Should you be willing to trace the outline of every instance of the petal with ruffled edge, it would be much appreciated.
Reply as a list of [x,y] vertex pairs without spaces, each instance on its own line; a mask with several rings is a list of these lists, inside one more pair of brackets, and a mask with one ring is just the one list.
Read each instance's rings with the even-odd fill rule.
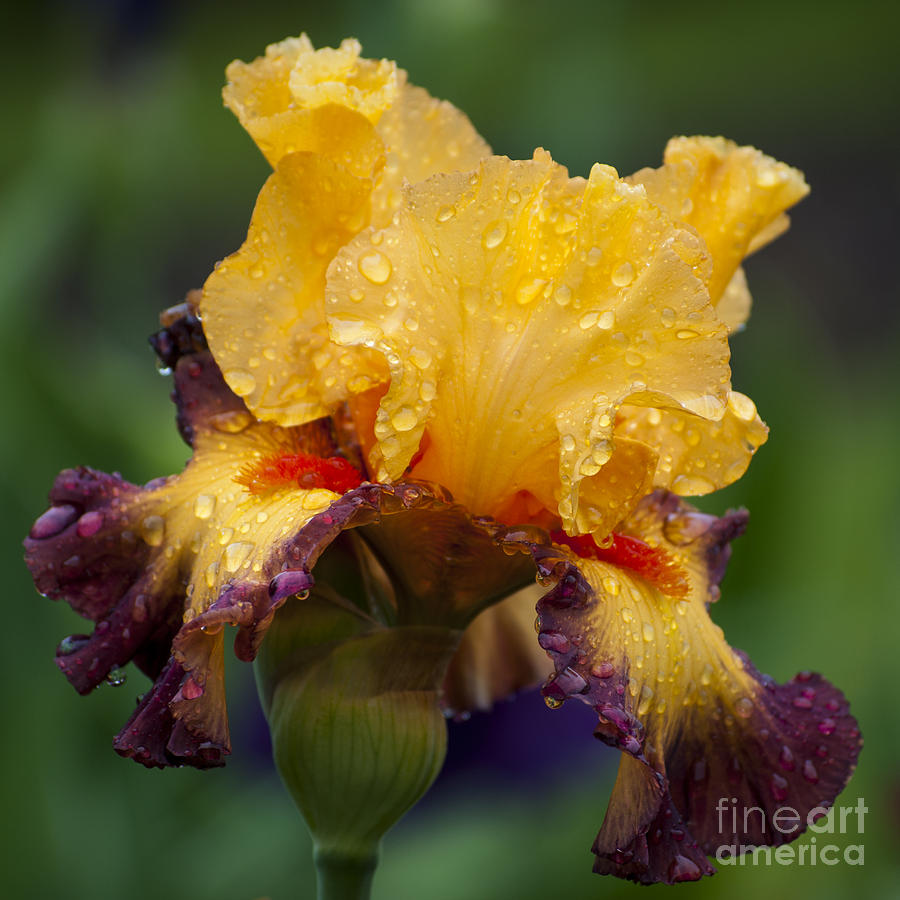
[[630,183],[643,185],[649,198],[675,218],[696,228],[707,244],[713,260],[713,270],[709,285],[710,296],[731,331],[741,326],[749,313],[750,297],[738,268],[744,258],[785,231],[789,223],[784,211],[800,201],[809,192],[802,173],[750,147],[738,145],[721,137],[678,137],[667,142],[663,167],[642,169],[627,178]]
[[339,348],[330,342],[324,316],[325,272],[335,253],[369,222],[372,180],[357,177],[322,155],[297,151],[282,160],[259,194],[247,238],[240,250],[220,263],[205,283],[201,306],[205,333],[230,389],[241,396],[257,417],[287,426],[298,425],[329,414],[350,393],[365,390],[387,377],[382,358],[366,348]]
[[624,752],[604,823],[594,844],[595,871],[646,883],[694,880],[713,871],[705,857],[723,847],[776,844],[792,840],[833,802],[853,772],[860,745],[859,731],[842,694],[820,676],[802,673],[783,686],[758,673],[744,654],[731,649],[707,613],[708,602],[715,601],[730,551],[729,541],[744,530],[746,513],[732,513],[721,519],[698,513],[673,495],[659,491],[644,500],[608,548],[588,543],[590,538],[566,539],[568,547],[554,555],[541,549],[540,571],[557,586],[539,602],[540,641],[554,661],[556,673],[543,689],[550,705],[573,697],[593,707],[599,715],[596,737]]
[[719,422],[710,422],[680,410],[645,408],[626,405],[621,408],[616,423],[616,440],[622,435],[659,449],[658,465],[652,481],[652,487],[669,489],[683,496],[699,496],[730,485],[745,473],[754,454],[767,439],[768,429],[759,417],[752,399],[738,392],[730,391],[725,414]]
[[235,60],[228,66],[223,98],[274,168],[285,154],[306,149],[331,156],[355,174],[377,175],[376,155],[371,152],[364,127],[347,115],[342,118],[334,111],[338,108],[375,128],[387,155],[387,165],[376,189],[375,220],[385,225],[398,202],[403,181],[416,182],[437,172],[469,169],[491,151],[464,114],[447,102],[434,99],[424,89],[408,84],[407,73],[388,60],[371,60],[360,57],[361,46],[354,38],[343,41],[339,48],[314,49],[306,34],[267,46],[265,55],[249,63]]
[[[259,195],[246,242],[212,274],[205,285],[202,306],[206,335],[230,387],[242,397],[256,416],[288,427],[332,413],[339,402],[384,380],[387,374],[381,358],[363,349],[336,348],[328,339],[323,310],[324,271],[337,249],[370,223],[385,226],[399,203],[403,183],[418,181],[440,171],[471,167],[491,151],[462,112],[406,82],[406,74],[390,62],[361,59],[359,42],[347,40],[337,49],[314,50],[305,36],[269,46],[266,55],[249,64],[236,61],[229,66],[225,99],[276,169]],[[377,266],[370,267],[371,276],[378,278]]]
[[408,188],[406,204],[385,230],[363,234],[341,251],[329,271],[326,310],[333,338],[342,345],[372,347],[384,354],[392,375],[373,427],[378,443],[371,461],[381,480],[399,478],[421,448],[412,475],[445,485],[470,509],[495,515],[521,491],[552,496],[567,530],[606,530],[628,511],[578,504],[581,480],[598,475],[612,455],[615,412],[622,402],[687,409],[714,421],[723,416],[729,379],[727,337],[709,303],[704,284],[709,260],[695,234],[679,227],[607,167],[595,166],[589,181],[571,178],[541,150],[532,162],[486,159],[474,173],[438,176]]
[[[274,168],[282,157],[297,150],[314,150],[332,154],[351,169],[377,157],[368,153],[360,160],[354,160],[351,149],[365,147],[371,139],[359,141],[395,101],[404,75],[393,62],[360,59],[360,44],[352,39],[345,40],[340,47],[315,50],[306,34],[267,46],[265,55],[250,63],[234,60],[225,71],[228,82],[223,90],[223,98]],[[337,123],[320,115],[335,106],[355,114],[339,120],[344,125],[329,133],[329,126]],[[348,146],[343,143],[351,134],[354,138]]]
[[[236,626],[235,652],[240,659],[252,660],[277,609],[290,597],[314,587],[310,571],[333,544],[351,559],[337,570],[371,572],[342,602],[359,604],[383,594],[366,614],[380,614],[386,624],[438,627],[459,638],[467,625],[484,609],[533,579],[529,547],[540,533],[473,518],[447,494],[423,484],[360,485],[360,474],[335,453],[335,431],[327,421],[289,430],[253,420],[240,399],[228,390],[209,353],[202,346],[202,333],[189,305],[154,341],[162,358],[173,367],[180,430],[195,451],[183,474],[139,487],[87,468],[62,472],[51,492],[52,507],[37,520],[26,543],[27,560],[40,591],[66,601],[96,624],[93,634],[65,639],[57,652],[59,666],[78,690],[86,694],[113,670],[133,659],[156,681],[114,743],[117,751],[150,766],[188,764],[201,767],[221,764],[230,749],[224,691],[224,625]],[[497,686],[495,672],[485,672],[489,695]],[[334,543],[351,528],[354,540]],[[513,672],[506,683],[516,685],[521,676]]]

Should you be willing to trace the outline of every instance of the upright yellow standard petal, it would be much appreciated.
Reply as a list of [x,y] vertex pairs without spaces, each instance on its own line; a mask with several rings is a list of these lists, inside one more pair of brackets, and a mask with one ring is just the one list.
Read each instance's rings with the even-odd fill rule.
[[[386,380],[384,362],[365,349],[340,349],[329,342],[324,317],[324,271],[338,249],[368,224],[385,226],[400,203],[402,186],[439,172],[472,167],[491,151],[460,111],[406,82],[406,73],[389,62],[362,59],[358,42],[348,39],[337,49],[315,50],[303,35],[266,48],[266,55],[248,64],[238,61],[229,66],[224,98],[276,169],[260,193],[245,244],[214,271],[205,286],[201,305],[206,336],[231,388],[241,396],[257,417],[291,427],[328,414],[343,400]],[[376,265],[369,274],[379,277]]]
[[267,47],[265,55],[248,64],[235,59],[226,70],[228,82],[223,90],[224,103],[233,111],[273,167],[287,153],[309,148],[310,139],[318,140],[322,122],[310,113],[330,105],[337,105],[353,111],[374,125],[382,113],[394,103],[403,75],[393,62],[368,60],[360,57],[361,47],[357,41],[347,38],[338,49],[326,48],[316,51],[305,34]]
[[[532,162],[487,158],[474,173],[437,176],[407,190],[406,202],[388,228],[363,234],[341,251],[329,271],[326,309],[333,339],[344,346],[369,346],[384,354],[392,381],[376,415],[373,463],[380,479],[398,479],[422,447],[413,475],[442,483],[475,513],[496,514],[520,492],[553,497],[566,528],[593,531],[608,527],[628,510],[579,509],[580,482],[598,475],[613,455],[616,411],[624,402],[686,410],[713,421],[723,417],[729,382],[727,336],[709,302],[705,284],[710,266],[702,242],[648,201],[643,190],[626,185],[609,167],[595,166],[588,181],[571,178],[541,150]],[[652,473],[657,458],[644,455]]]
[[802,173],[765,155],[752,147],[740,146],[723,138],[699,137],[681,137],[669,140],[661,169],[641,169],[627,179],[630,183],[644,185],[649,198],[674,217],[696,228],[706,243],[713,258],[713,271],[709,286],[711,301],[717,305],[727,293],[726,321],[732,331],[741,325],[749,311],[749,295],[744,281],[731,282],[743,258],[776,237],[789,226],[784,212],[809,193]]
[[463,114],[448,102],[435,100],[424,89],[408,84],[406,72],[387,60],[371,60],[361,57],[361,46],[354,38],[343,41],[339,48],[314,49],[306,34],[268,46],[265,55],[249,63],[234,61],[227,70],[228,83],[222,92],[225,101],[274,167],[283,156],[296,150],[313,149],[347,159],[347,148],[341,146],[346,137],[322,116],[323,111],[338,106],[375,126],[389,159],[383,186],[384,201],[376,206],[389,208],[404,179],[415,182],[437,172],[472,168],[490,149]]

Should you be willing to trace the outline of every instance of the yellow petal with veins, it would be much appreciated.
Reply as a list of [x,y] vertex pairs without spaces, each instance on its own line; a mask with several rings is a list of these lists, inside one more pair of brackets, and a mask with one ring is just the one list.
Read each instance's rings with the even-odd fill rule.
[[301,424],[326,415],[351,392],[364,390],[384,379],[384,365],[377,355],[363,348],[339,348],[330,342],[324,319],[325,272],[336,251],[368,223],[371,179],[357,178],[321,154],[294,153],[282,160],[259,194],[247,239],[241,249],[218,265],[205,284],[201,306],[205,334],[228,385],[241,397],[256,416],[288,426]]
[[768,429],[759,417],[752,399],[732,390],[729,395],[725,415],[717,422],[711,422],[681,410],[644,408],[627,405],[620,409],[616,425],[616,436],[624,435],[658,449],[660,459],[651,485],[657,488],[667,488],[683,496],[703,495],[727,486],[744,474],[754,453],[767,439]]
[[376,417],[373,462],[380,479],[397,479],[428,436],[413,475],[439,481],[476,514],[495,514],[521,490],[558,496],[558,508],[566,529],[577,528],[580,482],[599,473],[613,453],[615,412],[623,402],[686,409],[715,421],[724,414],[729,380],[727,336],[709,302],[705,284],[710,265],[701,241],[648,202],[642,189],[628,186],[609,167],[595,166],[589,180],[571,178],[541,150],[531,162],[490,157],[474,173],[437,176],[407,189],[406,201],[390,226],[379,232],[365,233],[341,251],[329,271],[326,309],[333,339],[346,346],[366,345],[383,353],[392,379]]
[[[708,285],[713,304],[719,303],[743,258],[783,232],[789,224],[784,212],[809,193],[802,173],[765,155],[752,147],[740,146],[723,138],[699,137],[679,137],[669,141],[664,156],[664,165],[657,169],[645,168],[627,178],[630,183],[644,185],[649,198],[672,216],[696,228],[706,243],[713,258],[713,273]],[[733,328],[742,323],[729,311],[729,327]]]

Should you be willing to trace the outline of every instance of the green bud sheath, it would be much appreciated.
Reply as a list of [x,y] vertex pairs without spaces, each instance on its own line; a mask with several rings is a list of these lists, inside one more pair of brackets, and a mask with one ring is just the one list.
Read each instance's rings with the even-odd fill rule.
[[446,750],[446,725],[438,703],[438,692],[461,635],[460,631],[428,626],[389,627],[378,623],[326,587],[318,587],[309,598],[291,598],[275,617],[257,663],[258,684],[271,731],[276,766],[313,834],[321,899],[367,897],[382,835],[426,792],[442,766]]

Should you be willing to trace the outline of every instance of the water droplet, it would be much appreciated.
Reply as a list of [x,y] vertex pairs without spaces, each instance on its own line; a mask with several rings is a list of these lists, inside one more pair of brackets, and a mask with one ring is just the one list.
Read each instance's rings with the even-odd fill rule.
[[750,398],[738,392],[731,391],[728,397],[728,406],[735,416],[739,419],[746,422],[752,421],[756,418],[757,412],[756,406]]
[[621,611],[621,616],[623,620],[626,624],[630,623],[634,617],[633,612],[630,608],[624,607]]
[[156,547],[161,545],[164,537],[165,525],[163,518],[158,515],[146,516],[142,523],[142,536],[144,540],[149,546]]
[[76,532],[79,537],[86,538],[91,537],[99,531],[103,524],[103,514],[97,510],[88,512],[81,516],[78,522]]
[[695,496],[709,493],[715,489],[715,484],[703,476],[697,475],[692,475],[682,474],[673,479],[672,488],[675,493],[685,496]]
[[532,302],[541,292],[547,284],[547,279],[535,278],[527,276],[520,281],[516,291],[516,300],[521,305],[526,305]]
[[563,284],[556,288],[553,294],[554,299],[558,305],[565,307],[571,302],[572,296],[572,290],[567,285]]
[[740,718],[749,718],[753,711],[753,703],[749,698],[741,697],[735,703],[735,711]]
[[636,367],[642,365],[645,361],[644,357],[639,353],[632,351],[628,351],[625,355],[625,361],[629,366]]
[[489,250],[494,249],[503,243],[508,232],[508,227],[506,221],[498,221],[489,226],[485,231],[483,235],[483,246]]
[[394,429],[399,432],[411,431],[418,423],[418,418],[414,410],[407,406],[403,406],[391,415],[391,424]]
[[125,684],[127,680],[127,672],[123,669],[115,666],[107,675],[105,679],[106,683],[113,687],[117,687]]
[[253,421],[253,417],[246,410],[231,410],[211,416],[208,420],[216,430],[225,433],[235,434],[244,431]]
[[255,547],[254,543],[248,542],[240,541],[229,544],[226,548],[224,556],[224,563],[226,571],[233,574],[246,562]]
[[788,746],[784,745],[781,749],[779,756],[779,764],[783,770],[790,772],[795,770],[795,762],[793,753]]
[[576,446],[576,441],[573,435],[569,434],[564,434],[561,439],[561,446],[564,451],[569,452],[573,451]]
[[76,634],[65,637],[59,644],[56,651],[56,655],[61,656],[67,656],[76,652],[89,643],[90,637],[86,635]]
[[813,705],[812,701],[808,698],[801,696],[799,696],[793,699],[793,704],[797,709],[811,709]]
[[546,705],[549,709],[554,710],[559,709],[563,705],[563,701],[557,698],[550,696],[544,696],[544,701]]
[[807,781],[813,784],[817,783],[820,780],[815,766],[811,760],[805,760],[802,769],[802,775]]
[[358,267],[363,276],[373,283],[378,285],[383,284],[390,278],[392,271],[392,266],[390,261],[385,255],[378,251],[370,251],[359,258]]
[[78,510],[72,505],[65,504],[53,506],[41,515],[35,522],[30,531],[30,538],[38,540],[43,540],[57,535],[74,522],[78,517]]
[[830,718],[824,718],[817,726],[819,731],[824,735],[830,735],[836,730],[836,723],[834,719]]
[[616,268],[613,272],[611,278],[613,284],[618,287],[624,287],[630,284],[634,278],[634,268],[631,263],[626,261]]
[[704,665],[700,675],[700,681],[704,686],[708,686],[711,683],[713,674],[713,667],[708,663],[704,664]]
[[600,314],[598,311],[592,311],[583,315],[579,321],[579,325],[582,330],[588,330],[597,324]]
[[313,577],[307,572],[300,570],[287,570],[276,575],[269,583],[268,590],[270,598],[277,601],[292,596],[296,596],[300,599],[306,599],[314,583]]
[[456,210],[451,206],[443,206],[438,212],[436,216],[437,221],[441,223],[445,223],[454,217]]
[[770,781],[770,788],[773,798],[777,801],[782,801],[786,799],[788,792],[788,783],[786,779],[774,772]]
[[252,374],[244,370],[238,369],[225,371],[224,376],[226,381],[234,393],[242,397],[249,395],[256,389],[256,379]]
[[590,674],[598,678],[605,679],[611,677],[615,672],[615,668],[612,663],[604,661],[593,666],[590,671]]
[[692,339],[698,336],[698,332],[690,329],[681,329],[676,332],[676,338],[680,340],[687,340]]
[[654,692],[647,684],[641,687],[640,698],[637,709],[637,714],[640,716],[646,715],[650,709]]
[[204,520],[209,518],[213,513],[216,503],[216,499],[213,495],[199,494],[194,503],[194,515],[199,519]]
[[645,642],[652,642],[655,638],[655,631],[653,625],[648,622],[644,622],[642,628],[642,635]]

